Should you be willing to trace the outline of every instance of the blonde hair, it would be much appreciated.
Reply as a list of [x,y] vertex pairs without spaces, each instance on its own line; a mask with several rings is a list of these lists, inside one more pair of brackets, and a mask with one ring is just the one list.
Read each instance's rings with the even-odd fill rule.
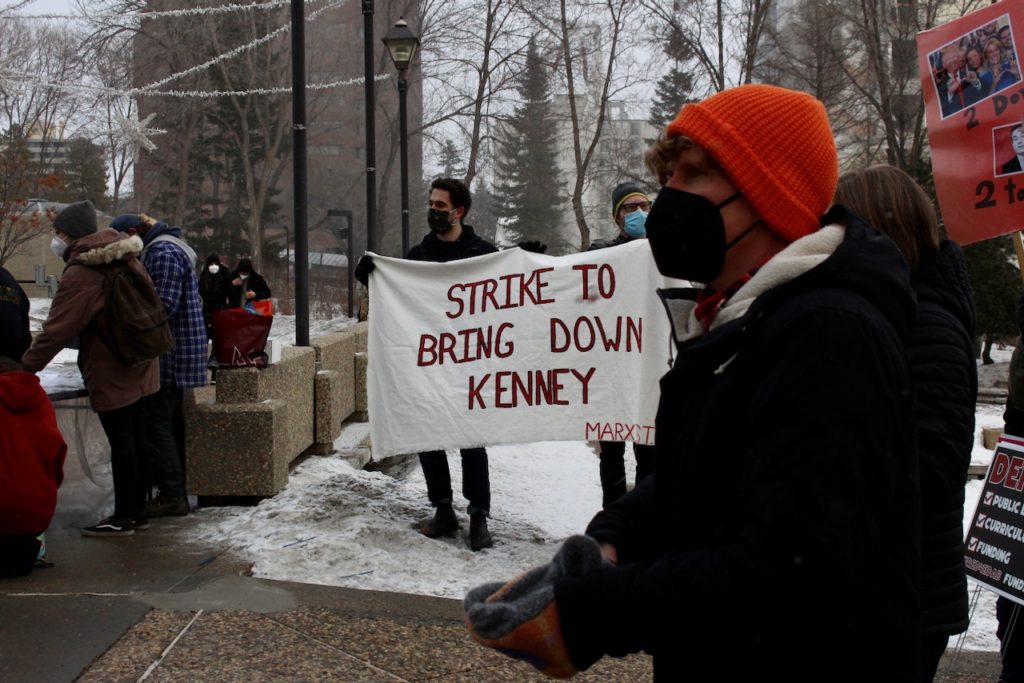
[[924,260],[938,252],[939,242],[938,224],[932,201],[922,188],[904,171],[888,165],[878,165],[845,174],[840,177],[835,197],[835,203],[845,206],[858,216],[893,239],[904,255],[912,271],[917,269]]
[[670,136],[663,130],[657,139],[647,151],[644,158],[645,164],[649,171],[657,178],[659,185],[664,186],[675,171],[676,160],[682,151],[693,148],[700,149],[703,153],[703,158],[700,165],[701,169],[708,169],[721,168],[717,160],[696,144],[693,140],[686,136]]

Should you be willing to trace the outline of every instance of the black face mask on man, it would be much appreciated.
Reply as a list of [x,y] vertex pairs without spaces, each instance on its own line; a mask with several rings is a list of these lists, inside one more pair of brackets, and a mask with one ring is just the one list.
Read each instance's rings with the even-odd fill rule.
[[449,219],[450,212],[442,209],[428,208],[427,219],[428,225],[431,231],[437,234],[442,234],[448,232],[453,226]]
[[720,210],[743,194],[739,191],[715,205],[703,196],[663,186],[655,201],[646,222],[647,237],[658,269],[666,277],[709,283],[719,276],[723,270],[727,251],[750,232],[761,221],[756,221],[727,245],[725,237],[725,229]]

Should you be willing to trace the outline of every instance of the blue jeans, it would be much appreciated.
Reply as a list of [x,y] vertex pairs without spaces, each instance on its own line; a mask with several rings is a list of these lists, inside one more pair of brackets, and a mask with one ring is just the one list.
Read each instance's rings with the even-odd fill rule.
[[[489,476],[487,454],[484,448],[461,449],[463,485],[462,486],[463,495],[469,502],[468,513],[481,512],[489,515],[490,499]],[[440,451],[420,452],[419,457],[427,485],[429,502],[436,507],[443,504],[452,504],[453,499],[450,472],[445,451]]]

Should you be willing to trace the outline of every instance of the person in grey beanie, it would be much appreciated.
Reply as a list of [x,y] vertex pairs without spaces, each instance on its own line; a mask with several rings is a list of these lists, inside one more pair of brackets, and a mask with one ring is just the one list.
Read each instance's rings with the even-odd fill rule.
[[140,485],[147,466],[144,425],[150,408],[147,399],[159,390],[159,364],[156,358],[139,365],[127,365],[116,357],[103,340],[94,322],[104,314],[107,299],[104,287],[105,276],[101,268],[116,261],[124,263],[134,276],[152,284],[138,257],[143,245],[141,240],[110,229],[97,230],[96,212],[90,201],[72,203],[55,216],[52,249],[67,263],[41,331],[21,357],[21,363],[29,372],[39,372],[63,349],[77,340],[79,344],[79,363],[92,408],[97,414],[110,445],[115,501],[113,515],[81,530],[84,536],[103,537],[130,535],[149,526],[145,513],[145,491]]

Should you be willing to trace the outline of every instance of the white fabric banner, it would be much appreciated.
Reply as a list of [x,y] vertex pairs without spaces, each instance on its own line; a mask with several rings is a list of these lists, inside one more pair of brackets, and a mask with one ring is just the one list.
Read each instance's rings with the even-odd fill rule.
[[368,354],[368,405],[373,451],[380,456],[424,451],[552,440],[654,442],[654,421],[659,395],[659,379],[669,368],[671,332],[665,310],[655,291],[667,283],[658,272],[645,239],[618,246],[556,258],[516,249],[448,263],[420,262],[374,255],[375,270],[371,273]]

